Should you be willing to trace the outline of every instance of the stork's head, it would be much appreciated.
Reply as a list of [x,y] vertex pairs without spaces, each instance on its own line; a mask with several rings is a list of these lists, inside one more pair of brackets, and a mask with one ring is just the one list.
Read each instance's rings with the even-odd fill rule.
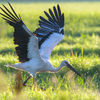
[[78,75],[81,76],[69,63],[67,60],[63,60],[65,61],[62,61],[61,65],[64,66],[68,67],[69,68],[73,71]]

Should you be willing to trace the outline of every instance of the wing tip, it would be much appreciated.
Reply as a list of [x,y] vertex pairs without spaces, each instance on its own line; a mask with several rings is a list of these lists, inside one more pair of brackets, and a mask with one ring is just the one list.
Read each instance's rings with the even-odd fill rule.
[[0,13],[1,16],[2,14],[4,21],[6,18],[6,22],[10,24],[12,26],[14,26],[16,23],[21,22],[22,22],[22,20],[20,16],[20,14],[18,17],[10,3],[8,1],[8,3],[10,7],[13,12],[13,13],[3,4],[2,4],[4,8],[0,7],[0,8],[3,12],[5,14]]

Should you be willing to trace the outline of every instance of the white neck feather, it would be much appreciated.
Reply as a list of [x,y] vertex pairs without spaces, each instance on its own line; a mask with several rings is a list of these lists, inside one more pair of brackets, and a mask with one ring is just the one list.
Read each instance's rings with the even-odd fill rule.
[[54,68],[53,72],[57,72],[61,70],[60,69],[64,66],[61,64],[60,65],[58,68]]

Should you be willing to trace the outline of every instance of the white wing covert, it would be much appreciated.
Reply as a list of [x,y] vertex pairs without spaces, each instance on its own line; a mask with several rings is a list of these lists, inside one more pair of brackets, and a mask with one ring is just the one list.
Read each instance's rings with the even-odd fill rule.
[[54,5],[53,10],[53,12],[50,8],[49,11],[49,15],[45,10],[44,12],[46,16],[48,19],[48,20],[44,18],[41,16],[40,17],[39,23],[40,27],[41,28],[37,28],[35,32],[32,32],[38,37],[39,43],[39,48],[40,54],[43,59],[49,60],[50,55],[53,49],[64,37],[64,13],[61,13],[61,10],[59,5],[57,5],[57,9]]

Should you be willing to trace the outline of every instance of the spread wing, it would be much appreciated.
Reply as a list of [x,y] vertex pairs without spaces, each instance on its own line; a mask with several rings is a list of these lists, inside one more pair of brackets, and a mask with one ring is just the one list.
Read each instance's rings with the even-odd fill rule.
[[13,33],[14,39],[14,44],[18,46],[15,48],[15,49],[18,56],[18,58],[20,62],[24,62],[29,60],[34,57],[38,57],[40,56],[39,53],[38,44],[38,40],[33,34],[25,25],[22,20],[20,16],[17,15],[13,8],[10,4],[11,3],[8,3],[12,11],[10,11],[6,8],[7,7],[3,5],[4,8],[1,8],[0,6],[0,8],[3,12],[4,13],[0,13],[1,14],[3,19],[6,20],[7,23],[14,27],[14,35]]
[[39,42],[39,48],[40,54],[43,59],[49,60],[50,55],[54,47],[63,39],[64,35],[64,13],[61,13],[61,10],[59,5],[57,5],[57,9],[54,5],[53,10],[53,12],[50,8],[49,11],[49,12],[48,14],[45,10],[44,12],[46,16],[48,19],[48,20],[44,18],[41,16],[40,17],[39,23],[40,27],[35,30],[37,31],[33,32],[38,38]]

